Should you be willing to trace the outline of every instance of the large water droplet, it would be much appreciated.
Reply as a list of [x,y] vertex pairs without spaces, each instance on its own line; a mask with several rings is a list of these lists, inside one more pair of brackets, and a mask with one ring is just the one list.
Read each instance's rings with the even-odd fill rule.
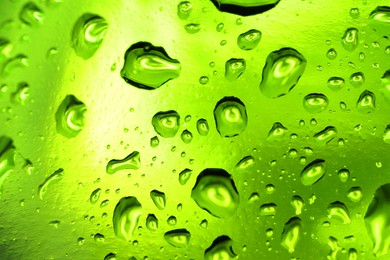
[[300,179],[303,185],[308,186],[312,185],[319,181],[324,175],[326,171],[326,165],[324,160],[320,159],[316,159],[307,165],[302,171],[300,177]]
[[260,90],[263,94],[265,96],[269,98],[277,98],[281,96],[285,95],[291,91],[293,87],[297,84],[299,79],[302,75],[305,69],[306,65],[306,60],[303,55],[298,52],[294,49],[290,48],[283,48],[269,54],[266,60],[262,75],[262,80],[260,84]]
[[64,170],[61,168],[59,169],[45,179],[43,183],[39,186],[38,191],[39,196],[42,201],[44,198],[44,196],[48,189],[49,185],[50,185],[60,180],[64,177]]
[[140,42],[131,46],[125,53],[125,61],[121,73],[122,78],[128,83],[136,87],[146,89],[154,89],[158,88],[168,81],[175,78],[179,77],[181,69],[181,66],[179,61],[169,57],[164,48],[155,46],[147,42]]
[[214,240],[210,247],[206,249],[204,256],[204,260],[231,260],[236,259],[238,258],[236,254],[234,253],[232,243],[234,242],[227,236],[220,236]]
[[150,192],[150,196],[152,199],[154,203],[159,210],[161,210],[165,209],[166,203],[166,198],[165,193],[155,190],[154,190]]
[[180,123],[180,117],[178,113],[175,111],[171,110],[169,111],[165,111],[159,112],[153,116],[152,120],[152,124],[156,132],[161,136],[165,138],[169,138],[175,136],[179,129]]
[[297,217],[292,217],[286,224],[285,222],[284,228],[281,239],[281,245],[286,249],[287,249],[290,254],[294,252],[297,244],[299,240],[301,231],[301,219]]
[[246,127],[248,119],[247,117],[245,105],[238,98],[232,97],[226,97],[218,102],[214,110],[214,116],[216,123],[217,129],[222,137],[233,137],[238,135],[242,133]]
[[348,224],[351,222],[348,211],[344,203],[337,201],[330,204],[327,209],[329,219],[330,218],[334,218],[342,221],[343,224]]
[[92,57],[102,44],[108,28],[108,24],[106,20],[102,17],[96,14],[86,13],[79,18],[74,26],[72,34],[72,46],[74,49],[76,54],[84,59]]
[[19,15],[21,21],[28,25],[33,26],[38,26],[42,24],[44,19],[44,15],[42,11],[37,5],[32,2],[28,2],[23,6],[21,11]]
[[191,235],[190,232],[185,229],[179,229],[175,230],[169,231],[164,234],[164,239],[171,245],[175,247],[181,248],[187,246],[190,240]]
[[234,0],[211,0],[218,9],[223,12],[226,12],[243,16],[247,16],[262,13],[269,10],[273,8],[278,4],[280,0],[256,0],[246,1],[238,0],[240,1]]
[[358,30],[355,28],[348,28],[344,33],[343,37],[341,39],[342,44],[345,50],[350,51],[352,51],[356,49],[358,45]]
[[246,68],[246,63],[244,59],[231,59],[227,61],[225,65],[225,77],[227,80],[232,82],[236,80],[242,75]]
[[255,29],[253,29],[239,35],[237,39],[237,45],[243,50],[251,50],[255,48],[259,43],[262,35],[260,31]]
[[390,184],[384,184],[377,189],[364,217],[367,232],[370,238],[373,243],[373,252],[376,257],[382,256],[387,254],[389,249],[390,241]]
[[182,1],[184,2],[180,2],[177,7],[178,8],[177,13],[178,17],[183,20],[188,18],[189,17],[191,13],[193,8],[192,4],[188,1]]
[[0,198],[2,194],[2,186],[4,182],[7,177],[12,171],[15,165],[15,158],[16,152],[12,139],[6,136],[1,136],[0,139]]
[[324,145],[328,143],[332,140],[334,139],[337,134],[337,132],[336,128],[332,126],[329,126],[327,127],[321,131],[315,134],[314,135],[313,137],[318,144]]
[[277,122],[275,123],[274,123],[271,129],[268,134],[267,139],[268,141],[272,142],[279,141],[283,140],[284,137],[288,131],[288,129],[281,124],[282,123]]
[[361,95],[360,95],[356,105],[358,112],[363,113],[371,113],[375,111],[376,107],[375,101],[376,101],[374,93],[367,90],[363,91]]
[[121,170],[128,169],[138,170],[140,167],[141,162],[140,159],[140,154],[138,151],[134,151],[127,156],[123,159],[113,159],[108,162],[106,168],[106,172],[109,174],[113,174]]
[[116,237],[129,241],[132,239],[134,231],[135,231],[138,225],[139,218],[142,213],[142,207],[138,200],[134,197],[123,197],[118,203],[114,209],[113,220],[113,226]]
[[380,35],[386,37],[390,37],[390,7],[388,6],[379,6],[374,10],[372,11],[369,17],[368,21],[368,25]]
[[191,196],[198,205],[200,207],[216,217],[223,218],[228,218],[234,215],[239,205],[239,195],[232,179],[229,173],[222,169],[205,169],[199,174],[195,185],[191,192]]
[[66,137],[71,138],[77,136],[82,130],[85,124],[85,119],[84,115],[87,109],[85,104],[79,100],[73,95],[67,95],[58,108],[56,114],[55,114],[57,130],[58,132]]
[[303,101],[303,105],[307,112],[314,114],[315,113],[319,113],[325,110],[328,106],[328,99],[325,95],[321,94],[313,93],[306,96],[305,97]]

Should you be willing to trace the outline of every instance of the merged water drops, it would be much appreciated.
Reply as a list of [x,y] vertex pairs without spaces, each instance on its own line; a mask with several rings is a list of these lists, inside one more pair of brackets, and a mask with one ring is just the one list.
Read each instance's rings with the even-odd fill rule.
[[313,114],[322,112],[323,111],[328,107],[328,99],[325,95],[317,93],[313,93],[304,97],[303,104],[304,107],[306,111]]
[[74,26],[72,34],[72,46],[78,56],[84,59],[89,59],[94,55],[101,45],[105,37],[106,33],[108,29],[108,24],[106,20],[102,17],[96,14],[85,13],[77,20]]
[[44,20],[44,14],[42,10],[34,3],[32,2],[28,2],[23,6],[19,15],[21,21],[30,26],[38,26],[42,24]]
[[140,157],[140,153],[137,151],[133,151],[133,152],[129,154],[129,155],[122,159],[113,159],[108,162],[106,168],[106,172],[109,174],[113,174],[121,170],[130,169],[137,170],[140,168],[141,164]]
[[244,59],[231,59],[227,61],[225,65],[225,77],[228,81],[232,82],[238,79],[244,72],[246,68],[246,63]]
[[262,13],[269,10],[273,8],[278,4],[280,0],[256,0],[246,1],[226,0],[211,0],[218,9],[223,12],[226,12],[243,16],[255,15],[256,14]]
[[358,30],[355,28],[348,28],[344,33],[343,37],[341,39],[342,46],[343,46],[345,50],[350,51],[352,51],[356,49],[358,45],[359,41],[358,40]]
[[260,90],[265,97],[272,98],[277,98],[287,94],[291,91],[293,87],[297,84],[299,79],[305,71],[306,64],[306,60],[303,55],[294,49],[290,48],[283,48],[269,54],[266,60],[262,75],[262,80],[260,84]]
[[252,29],[239,35],[237,39],[237,44],[240,49],[245,50],[251,50],[255,48],[259,43],[262,35],[260,31],[255,29]]
[[44,199],[44,195],[45,195],[48,189],[49,185],[50,185],[57,182],[63,178],[64,176],[64,170],[61,168],[59,169],[45,179],[42,184],[38,187],[38,191],[39,197],[42,201]]
[[142,207],[140,203],[136,197],[130,197],[124,197],[120,199],[114,210],[113,217],[113,226],[116,237],[120,238],[126,241],[132,240],[135,231],[138,226],[139,219],[142,213]]
[[356,104],[357,111],[361,113],[371,113],[375,111],[376,109],[376,103],[375,105],[376,99],[374,93],[370,91],[366,90],[364,91],[363,91],[358,100]]
[[306,186],[309,186],[314,184],[320,180],[325,174],[326,170],[326,165],[324,160],[320,159],[316,159],[307,165],[302,171],[300,177],[301,183]]
[[239,205],[239,195],[232,178],[229,173],[222,169],[214,169],[210,168],[202,171],[197,178],[196,184],[192,190],[191,196],[197,204],[200,207],[216,217],[223,218],[229,218],[235,214]]
[[217,128],[217,130],[222,137],[233,137],[238,135],[242,133],[245,129],[247,125],[248,120],[244,103],[236,97],[226,97],[218,102],[214,110],[214,116]]
[[185,247],[189,244],[191,236],[190,232],[185,229],[178,229],[176,230],[172,230],[165,233],[164,236],[165,241],[172,245],[172,246],[180,248]]
[[289,221],[285,223],[281,238],[281,245],[286,249],[287,249],[290,254],[294,252],[297,244],[300,238],[301,232],[301,219],[297,217],[292,217]]
[[215,239],[212,243],[210,247],[205,250],[204,259],[207,260],[214,260],[218,259],[229,260],[237,259],[239,257],[234,253],[233,248],[233,242],[230,237],[224,235]]
[[169,57],[164,48],[155,46],[147,42],[138,42],[130,47],[125,53],[124,64],[121,72],[121,76],[127,83],[139,88],[146,89],[154,89],[158,88],[170,80],[179,77],[181,70],[181,65],[179,61]]
[[84,127],[85,123],[85,113],[87,109],[86,105],[75,97],[74,95],[67,95],[58,108],[56,114],[55,113],[57,131],[61,134],[68,138],[72,138],[76,136],[81,132]]
[[178,113],[175,111],[172,110],[168,111],[163,111],[159,112],[153,116],[152,120],[152,124],[156,132],[161,136],[165,138],[169,138],[175,136],[179,129],[180,123],[180,117]]
[[386,37],[390,37],[390,6],[379,6],[374,10],[372,11],[369,17],[368,21],[368,25],[380,35]]

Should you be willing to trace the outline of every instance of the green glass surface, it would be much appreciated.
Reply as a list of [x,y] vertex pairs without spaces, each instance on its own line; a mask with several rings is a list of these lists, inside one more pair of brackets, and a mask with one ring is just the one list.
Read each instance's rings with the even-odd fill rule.
[[244,259],[348,259],[390,259],[390,2],[386,0],[296,0],[185,0],[100,1],[78,0],[0,0],[0,259],[205,259],[215,260]]

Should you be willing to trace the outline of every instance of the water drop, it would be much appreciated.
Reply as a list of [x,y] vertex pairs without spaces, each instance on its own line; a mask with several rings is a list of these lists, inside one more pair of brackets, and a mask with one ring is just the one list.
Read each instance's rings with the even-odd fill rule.
[[338,176],[341,182],[345,183],[346,182],[347,182],[350,176],[350,173],[348,169],[342,169],[338,171]]
[[361,200],[363,196],[362,189],[359,187],[353,187],[348,190],[347,196],[351,201],[356,203],[360,201]]
[[169,231],[164,234],[164,238],[166,242],[167,242],[171,245],[178,248],[182,248],[187,246],[190,240],[191,235],[190,232],[185,229],[179,229],[175,230]]
[[238,98],[234,97],[226,97],[218,102],[214,110],[214,116],[218,132],[223,137],[233,137],[238,135],[242,133],[246,127],[248,119],[247,117],[245,105]]
[[260,206],[260,216],[274,216],[276,215],[277,205],[273,203],[267,203],[269,204],[264,204]]
[[387,102],[389,105],[390,103],[390,69],[386,71],[385,72],[381,78],[381,84],[379,90],[382,94],[384,98]]
[[247,156],[243,158],[236,164],[236,168],[241,170],[246,169],[254,165],[254,158],[251,156]]
[[196,184],[192,190],[191,196],[197,204],[198,206],[207,211],[212,215],[221,218],[228,218],[234,215],[239,205],[239,195],[232,178],[229,173],[222,169],[213,169],[209,168],[202,171],[197,178]]
[[28,25],[33,26],[38,26],[42,24],[44,19],[44,14],[40,8],[35,4],[32,2],[28,2],[23,6],[21,11],[19,15],[21,21]]
[[209,127],[207,121],[208,120],[203,119],[199,119],[197,122],[197,130],[199,134],[199,135],[204,136],[206,136],[207,135],[209,131]]
[[364,83],[365,81],[365,77],[363,73],[361,72],[357,72],[353,74],[352,74],[349,79],[350,83],[353,87],[357,88],[361,87]]
[[72,138],[76,136],[81,132],[84,127],[85,123],[85,113],[87,110],[86,105],[75,97],[74,95],[67,95],[58,108],[56,114],[55,113],[57,131],[61,134],[68,138]]
[[314,135],[313,137],[318,144],[324,145],[328,143],[336,137],[337,133],[337,132],[336,128],[332,126],[329,126],[327,127],[321,131],[315,134]]
[[163,48],[154,46],[147,42],[140,42],[131,46],[125,53],[125,61],[121,73],[122,78],[129,84],[142,89],[154,89],[158,88],[168,81],[179,77],[181,69],[181,65],[179,61],[174,59],[171,59]]
[[180,123],[180,117],[178,113],[175,111],[171,110],[169,111],[165,111],[159,112],[153,116],[152,120],[152,124],[156,132],[161,136],[165,138],[169,138],[175,136],[179,129]]
[[328,239],[328,244],[331,250],[330,251],[327,257],[327,259],[333,260],[337,260],[337,254],[340,250],[340,245],[339,247],[338,240],[334,237],[330,236]]
[[29,66],[29,61],[28,57],[23,54],[19,54],[14,57],[7,60],[2,67],[0,75],[4,76],[5,77],[10,75],[12,71],[13,71],[17,68],[25,68]]
[[383,137],[383,141],[388,144],[390,144],[390,125],[387,125],[384,132]]
[[316,93],[312,93],[304,97],[303,104],[304,107],[308,112],[313,114],[322,112],[323,111],[328,107],[328,99],[325,95]]
[[255,29],[253,29],[239,35],[237,39],[237,45],[243,50],[251,50],[255,48],[259,43],[262,35],[260,31]]
[[350,51],[352,51],[356,49],[358,45],[359,41],[358,40],[358,30],[355,28],[348,28],[341,39],[342,44],[345,50]]
[[303,169],[301,173],[300,178],[301,181],[304,186],[309,186],[314,184],[320,180],[324,175],[326,171],[326,165],[324,160],[320,159],[316,159],[310,163]]
[[109,174],[113,174],[121,170],[130,169],[137,170],[140,168],[141,164],[140,157],[140,153],[137,151],[133,151],[133,152],[129,154],[129,155],[122,159],[113,159],[108,162],[106,168],[106,172]]
[[91,193],[90,198],[90,200],[91,204],[95,204],[99,199],[100,198],[101,190],[100,188],[99,188],[95,190]]
[[349,13],[351,17],[351,18],[356,19],[359,17],[360,13],[358,8],[351,8]]
[[268,141],[273,142],[279,141],[283,140],[283,139],[285,135],[288,131],[288,129],[281,124],[282,123],[277,122],[275,123],[274,123],[271,129],[268,134],[267,139]]
[[288,250],[288,251],[291,255],[295,250],[297,244],[300,238],[301,232],[301,219],[297,217],[293,217],[284,225],[284,229],[282,233],[281,242],[282,247],[283,247]]
[[337,57],[337,53],[335,49],[332,48],[328,50],[326,54],[326,57],[331,60],[333,60]]
[[136,229],[138,225],[139,218],[142,213],[142,207],[138,200],[134,197],[122,197],[114,209],[113,220],[113,226],[116,237],[129,241],[131,240]]
[[183,142],[187,144],[191,142],[193,138],[193,136],[191,132],[187,130],[184,130],[181,135],[181,138]]
[[210,247],[205,250],[204,259],[207,260],[228,260],[237,259],[237,255],[234,253],[233,248],[233,242],[229,237],[224,235],[219,237],[214,240]]
[[199,83],[203,85],[207,84],[209,82],[209,78],[206,76],[201,76],[199,80]]
[[150,196],[152,199],[154,203],[159,210],[161,210],[165,209],[166,203],[166,198],[165,193],[155,190],[154,190],[150,192]]
[[343,78],[339,77],[331,77],[330,79],[329,77],[327,84],[330,89],[334,91],[338,91],[343,88],[345,84],[345,80]]
[[299,196],[295,195],[296,196],[293,196],[291,201],[291,205],[294,209],[295,211],[295,215],[300,215],[302,212],[303,206],[304,208],[304,203],[303,199]]
[[356,250],[357,249],[351,248],[350,248],[348,252],[348,260],[358,260],[358,254]]
[[77,21],[73,28],[72,37],[72,46],[74,49],[76,54],[84,59],[89,59],[94,55],[101,45],[103,41],[106,34],[108,28],[108,24],[106,20],[102,17],[96,14],[86,13],[81,16]]
[[39,186],[38,191],[39,196],[42,201],[44,198],[45,193],[46,193],[49,186],[50,185],[60,180],[64,177],[64,170],[61,168],[59,169],[45,179],[43,183]]
[[4,182],[7,177],[12,171],[15,165],[15,159],[16,151],[12,139],[6,136],[1,136],[0,139],[0,198],[2,194],[2,187]]
[[10,57],[11,52],[13,48],[13,46],[9,40],[4,38],[0,38],[0,63],[4,62],[4,61]]
[[236,80],[242,75],[246,68],[246,63],[244,59],[231,59],[227,61],[225,65],[225,77],[228,81],[232,82]]
[[193,7],[191,3],[188,1],[182,1],[184,2],[180,2],[177,7],[178,8],[177,13],[178,17],[183,20],[187,19],[190,15],[192,11]]
[[303,55],[298,52],[294,49],[290,48],[283,48],[269,54],[266,60],[262,75],[262,80],[260,84],[260,90],[265,97],[272,98],[276,98],[288,94],[298,82],[304,71],[306,66],[306,60]]
[[110,253],[106,255],[104,259],[105,260],[117,260],[117,258],[116,254],[112,253]]
[[253,203],[259,200],[260,198],[259,194],[257,192],[253,192],[255,193],[252,193],[248,199],[249,204],[250,203]]
[[379,6],[374,10],[372,11],[369,17],[368,21],[368,25],[380,35],[386,37],[390,37],[390,7],[388,6]]
[[184,169],[181,173],[180,171],[179,178],[179,182],[181,185],[185,185],[189,179],[192,173],[192,170],[188,169]]
[[248,16],[257,14],[265,12],[273,8],[278,4],[280,0],[255,0],[247,1],[227,0],[211,0],[217,8],[219,10],[222,12],[226,12],[243,16]]
[[95,242],[102,243],[105,241],[105,236],[102,234],[98,233],[94,235],[94,238]]
[[152,232],[157,230],[158,228],[158,220],[154,214],[149,214],[147,217],[146,222],[146,226],[148,229],[148,230],[152,231]]
[[348,211],[344,203],[337,201],[330,204],[327,209],[329,219],[330,218],[335,218],[341,220],[343,224],[348,224],[351,222]]
[[167,224],[171,226],[173,226],[177,224],[177,218],[174,216],[170,216],[167,220]]
[[160,142],[158,137],[156,136],[155,136],[151,138],[150,142],[150,146],[153,148],[157,147],[159,145],[159,141]]
[[363,91],[361,95],[360,95],[356,105],[358,112],[363,113],[370,113],[374,112],[376,108],[375,101],[375,97],[374,93],[367,90]]
[[187,33],[192,34],[194,34],[200,31],[201,27],[200,24],[196,24],[192,23],[190,24],[188,24],[184,26],[185,29]]
[[30,88],[28,84],[24,82],[18,84],[17,90],[13,93],[12,92],[11,97],[13,101],[18,103],[24,105],[26,101],[30,95]]

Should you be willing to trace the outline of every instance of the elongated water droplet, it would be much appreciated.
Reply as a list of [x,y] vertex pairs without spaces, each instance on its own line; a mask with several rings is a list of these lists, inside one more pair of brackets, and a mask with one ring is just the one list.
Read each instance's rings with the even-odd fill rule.
[[164,238],[166,242],[173,246],[178,248],[182,248],[187,246],[190,240],[191,235],[190,232],[185,229],[179,229],[175,230],[169,231],[164,234]]
[[300,215],[302,212],[303,206],[304,208],[304,203],[303,199],[299,196],[295,195],[295,197],[294,195],[291,201],[291,204],[295,211],[295,215]]
[[147,217],[146,222],[146,226],[148,229],[148,230],[152,231],[156,231],[158,228],[158,220],[154,214],[149,214]]
[[225,77],[227,80],[232,82],[238,79],[244,72],[246,68],[246,63],[244,59],[231,59],[227,61],[225,65]]
[[334,91],[338,91],[342,89],[343,88],[345,84],[345,80],[343,78],[339,77],[332,77],[328,80],[327,84],[330,89]]
[[294,252],[297,244],[300,238],[301,228],[301,219],[297,217],[292,217],[286,224],[285,222],[284,228],[281,239],[281,245],[286,249],[287,249],[290,254]]
[[312,113],[312,114],[319,113],[325,110],[328,106],[328,99],[325,95],[316,93],[313,93],[306,96],[305,97],[303,101],[303,105],[307,112]]
[[328,143],[332,140],[334,139],[337,134],[337,132],[336,128],[332,126],[329,126],[327,127],[321,131],[315,134],[314,135],[313,137],[318,144],[324,145]]
[[306,60],[303,55],[298,52],[294,49],[290,48],[283,48],[269,54],[266,60],[262,75],[262,80],[260,84],[260,90],[265,97],[272,98],[276,98],[288,94],[298,82],[305,70],[306,64]]
[[238,98],[234,97],[226,97],[218,102],[214,110],[214,116],[216,123],[217,129],[219,133],[222,137],[233,137],[238,135],[242,133],[245,129],[247,125],[248,118],[247,117],[245,105]]
[[85,117],[84,115],[87,110],[86,105],[75,97],[74,95],[67,95],[58,108],[55,116],[57,125],[56,123],[57,131],[61,134],[65,136],[65,137],[72,138],[78,135],[82,130],[85,124]]
[[360,95],[356,105],[358,112],[363,113],[370,113],[374,112],[376,108],[376,104],[375,103],[376,99],[374,93],[367,90],[366,90],[364,91],[363,91],[361,95]]
[[370,238],[373,243],[373,252],[376,257],[379,257],[388,253],[390,241],[390,184],[388,183],[381,186],[377,189],[364,217],[365,224],[368,234]]
[[343,46],[345,50],[350,51],[352,51],[356,49],[358,45],[358,30],[355,28],[348,28],[345,32],[341,40]]
[[202,136],[206,136],[208,134],[209,130],[209,128],[207,120],[203,119],[199,119],[197,122],[197,129],[198,133]]
[[158,88],[168,81],[179,77],[181,69],[180,61],[173,59],[171,59],[163,48],[155,46],[147,42],[140,42],[131,46],[125,53],[125,61],[121,73],[122,78],[129,84],[142,89],[154,89]]
[[328,239],[328,244],[331,250],[330,251],[327,257],[327,259],[332,260],[337,260],[337,254],[340,250],[341,249],[339,245],[338,240],[334,237],[330,236]]
[[181,185],[185,185],[191,176],[192,174],[192,170],[188,169],[184,169],[181,173],[180,171],[179,178],[179,182]]
[[166,203],[166,198],[165,193],[155,190],[154,190],[150,192],[150,196],[152,199],[157,208],[161,210],[165,209]]
[[324,175],[326,171],[326,165],[324,160],[320,159],[316,159],[307,165],[302,171],[300,177],[300,179],[303,185],[308,186],[312,185],[319,181]]
[[192,34],[194,34],[200,31],[201,27],[200,24],[190,23],[192,24],[188,24],[184,26],[185,29],[187,33]]
[[20,54],[16,56],[7,60],[4,64],[2,68],[0,76],[1,75],[3,75],[5,77],[9,76],[15,69],[20,68],[25,68],[29,66],[29,60],[27,56],[23,54]]
[[140,154],[138,151],[134,151],[131,153],[123,159],[113,159],[108,162],[106,168],[106,172],[109,174],[113,174],[121,170],[128,169],[138,170],[140,168],[141,164],[140,158]]
[[159,112],[153,116],[152,120],[152,124],[156,132],[161,136],[165,138],[169,138],[175,136],[179,129],[180,123],[180,117],[178,113],[175,111],[171,110],[169,111],[165,111]]
[[21,21],[28,25],[33,26],[38,26],[42,24],[44,19],[44,14],[40,8],[35,4],[32,2],[28,2],[23,6],[21,11],[19,15]]
[[241,169],[241,170],[246,169],[254,165],[254,160],[253,156],[246,156],[237,163],[236,168]]
[[390,69],[388,70],[387,70],[381,78],[381,84],[379,90],[380,91],[387,102],[389,105],[390,103]]
[[361,87],[364,83],[365,81],[365,77],[363,73],[361,72],[357,72],[353,74],[352,74],[349,79],[350,83],[353,87],[357,88]]
[[379,6],[374,10],[372,11],[369,17],[368,21],[368,25],[380,35],[386,37],[390,37],[390,6]]
[[337,201],[330,204],[327,209],[329,219],[330,218],[334,218],[342,221],[343,224],[348,224],[351,222],[348,211],[344,203]]
[[44,180],[44,182],[39,186],[38,191],[39,196],[42,201],[44,198],[44,196],[48,189],[49,185],[50,185],[60,180],[64,177],[64,170],[61,168],[60,168]]
[[123,197],[118,203],[114,209],[113,220],[113,226],[116,237],[129,241],[132,239],[134,232],[138,226],[139,218],[142,213],[142,207],[138,200],[134,197]]
[[260,206],[260,216],[274,216],[276,215],[277,205],[273,203],[267,203],[269,204],[264,204]]
[[204,259],[207,260],[231,260],[236,259],[238,258],[236,254],[234,253],[233,248],[233,242],[230,238],[230,237],[224,235],[219,237],[214,240],[210,247],[205,250]]
[[199,174],[195,185],[191,192],[191,196],[198,206],[207,211],[214,216],[221,218],[229,218],[235,214],[239,205],[239,195],[232,178],[229,173],[222,169],[205,169]]
[[268,134],[267,139],[268,141],[272,142],[279,141],[283,140],[284,137],[288,131],[288,129],[281,124],[282,123],[277,122],[275,123],[274,123],[271,129]]
[[14,169],[15,163],[15,159],[16,151],[12,139],[6,136],[1,136],[0,139],[0,198],[2,195],[2,187],[4,182],[7,177],[12,171]]
[[211,0],[218,9],[223,12],[226,12],[243,16],[255,15],[256,14],[262,13],[269,10],[273,8],[278,4],[280,0],[253,0],[249,1],[225,0]]
[[184,2],[180,2],[177,7],[178,7],[177,14],[179,18],[183,20],[187,19],[190,15],[191,13],[193,8],[192,4],[188,1],[182,1]]
[[90,198],[90,200],[91,204],[95,204],[99,199],[100,198],[101,190],[100,188],[99,188],[95,190],[91,193]]
[[356,203],[360,201],[361,200],[363,196],[362,189],[359,187],[353,187],[348,190],[347,196],[351,201]]
[[251,50],[255,48],[259,43],[262,35],[260,31],[255,29],[253,29],[239,35],[237,39],[237,44],[239,47],[240,48],[244,50]]
[[77,21],[73,28],[72,37],[72,46],[74,49],[76,54],[84,59],[89,59],[94,55],[101,45],[103,41],[106,34],[108,28],[108,24],[106,20],[102,17],[96,14],[86,13],[81,16]]

